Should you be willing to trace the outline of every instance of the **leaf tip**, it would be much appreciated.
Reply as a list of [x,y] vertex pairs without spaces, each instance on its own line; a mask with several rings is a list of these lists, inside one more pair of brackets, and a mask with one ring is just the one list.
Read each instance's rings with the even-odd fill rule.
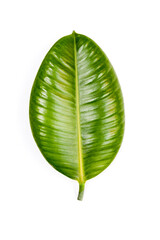
[[75,30],[73,30],[72,35],[75,36],[76,34]]

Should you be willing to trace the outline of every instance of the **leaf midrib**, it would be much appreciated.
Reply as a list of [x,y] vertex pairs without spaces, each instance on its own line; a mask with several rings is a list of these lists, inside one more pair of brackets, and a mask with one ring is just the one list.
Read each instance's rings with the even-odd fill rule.
[[74,30],[72,34],[73,35],[74,41],[74,51],[75,69],[75,82],[76,100],[76,112],[77,128],[77,132],[78,150],[78,154],[79,172],[79,183],[83,183],[82,184],[85,182],[84,175],[83,157],[82,152],[82,142],[81,135],[80,118],[80,109],[79,92],[79,85],[78,76],[77,59],[77,55],[76,38],[76,34]]

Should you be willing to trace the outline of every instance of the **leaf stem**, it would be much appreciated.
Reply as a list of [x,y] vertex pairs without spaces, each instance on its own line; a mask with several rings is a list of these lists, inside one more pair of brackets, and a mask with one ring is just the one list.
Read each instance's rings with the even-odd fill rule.
[[79,191],[77,200],[81,200],[82,202],[83,198],[84,191],[85,185],[85,183],[79,183]]

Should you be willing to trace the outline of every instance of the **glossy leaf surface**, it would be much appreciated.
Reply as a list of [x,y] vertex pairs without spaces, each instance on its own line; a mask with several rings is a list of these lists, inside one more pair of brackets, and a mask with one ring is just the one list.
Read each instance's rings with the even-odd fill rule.
[[52,166],[60,172],[69,177],[78,181],[80,185],[79,195],[78,199],[82,199],[85,181],[92,178],[105,170],[115,157],[119,149],[123,137],[124,127],[124,116],[123,101],[120,86],[117,77],[111,64],[105,54],[96,43],[86,36],[74,33],[64,37],[55,43],[47,54],[42,63],[38,72],[32,88],[30,103],[30,122],[33,135],[38,146],[43,155]]

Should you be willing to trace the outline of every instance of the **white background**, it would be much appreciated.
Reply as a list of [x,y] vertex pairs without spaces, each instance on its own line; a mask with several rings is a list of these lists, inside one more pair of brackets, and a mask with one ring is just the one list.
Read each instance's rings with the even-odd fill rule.
[[[17,1],[1,0],[0,9],[0,155],[0,240],[61,240],[65,239],[72,240],[78,239],[123,240],[160,240],[160,1],[126,0],[95,1],[47,0],[43,1],[37,0]],[[45,55],[50,48],[59,38],[72,33],[73,30],[92,38],[106,53],[114,67],[119,79],[124,97],[126,121],[125,133],[122,146],[115,160],[105,171],[95,178],[87,182],[83,202],[77,201],[78,184],[54,170],[44,159],[34,141],[30,130],[28,113],[30,92],[37,71]]]

